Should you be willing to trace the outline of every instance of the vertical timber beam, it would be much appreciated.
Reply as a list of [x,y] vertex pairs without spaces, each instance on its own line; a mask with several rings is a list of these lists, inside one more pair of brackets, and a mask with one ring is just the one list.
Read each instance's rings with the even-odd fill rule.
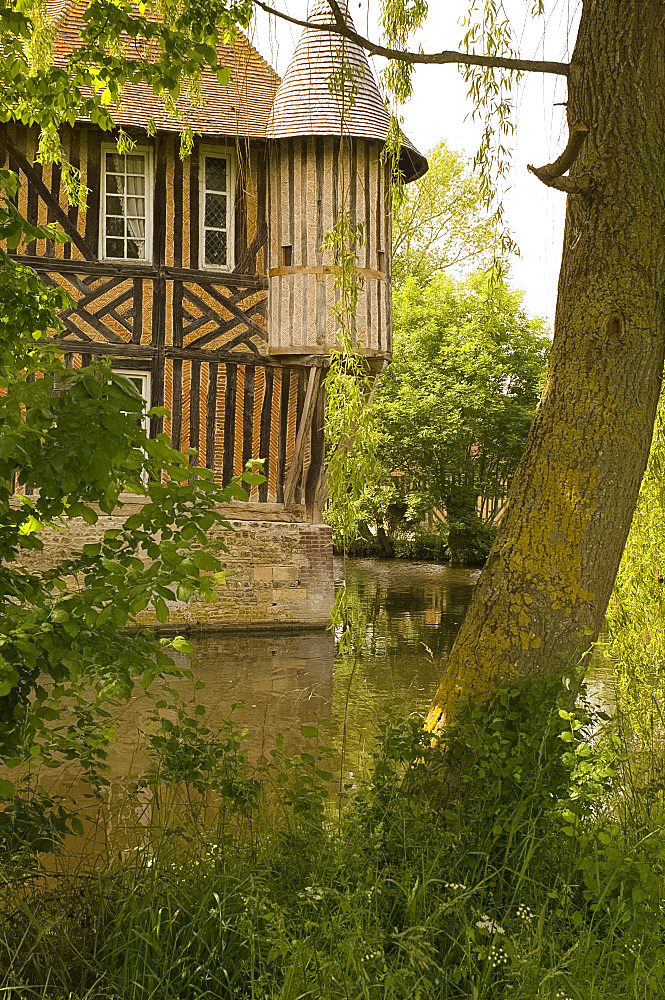
[[[162,406],[164,401],[164,384],[166,325],[166,306],[167,284],[164,271],[166,220],[166,183],[167,165],[166,138],[161,135],[157,138],[153,203],[154,207],[153,248],[153,262],[159,272],[153,283],[153,316],[152,345],[155,349],[151,370],[152,379],[151,406]],[[150,436],[154,437],[163,430],[163,417],[150,417]]]
[[311,425],[310,465],[305,485],[305,501],[308,519],[313,522],[320,522],[322,507],[318,502],[321,492],[321,484],[325,477],[325,383],[322,378],[316,398]]
[[294,501],[296,488],[302,475],[302,466],[306,443],[317,399],[318,389],[321,378],[321,368],[310,368],[307,388],[298,429],[292,458],[288,472],[284,489],[284,503],[288,508]]

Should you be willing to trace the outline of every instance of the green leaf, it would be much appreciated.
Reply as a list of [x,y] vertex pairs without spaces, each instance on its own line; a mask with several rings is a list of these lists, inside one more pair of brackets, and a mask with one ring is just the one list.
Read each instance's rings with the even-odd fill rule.
[[9,780],[0,778],[0,799],[7,801],[13,798],[15,794],[15,785]]
[[305,738],[309,739],[318,737],[319,733],[318,727],[309,725],[302,725],[300,728],[301,735]]
[[183,637],[177,636],[172,639],[171,645],[177,652],[189,654],[193,653],[195,649],[194,645]]
[[98,516],[95,511],[88,507],[84,505],[79,505],[79,514],[86,523],[90,525],[94,525],[98,520]]
[[158,596],[153,597],[153,604],[158,622],[162,624],[167,623],[169,616],[169,610],[164,600]]
[[176,594],[178,601],[185,603],[191,598],[195,591],[194,585],[188,581],[180,582],[176,589]]
[[0,655],[0,697],[5,697],[15,688],[19,680],[19,676],[17,671],[14,666],[9,663],[4,657]]

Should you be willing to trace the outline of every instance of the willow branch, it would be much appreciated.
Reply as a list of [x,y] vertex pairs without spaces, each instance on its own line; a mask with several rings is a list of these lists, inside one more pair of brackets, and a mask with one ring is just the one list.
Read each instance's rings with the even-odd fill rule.
[[589,127],[582,123],[577,123],[571,126],[569,140],[564,151],[553,163],[538,167],[530,165],[526,168],[545,185],[569,194],[589,194],[594,186],[593,179],[587,175],[576,177],[563,176],[573,165],[577,159],[585,143],[589,133]]
[[450,50],[433,53],[414,52],[390,48],[374,42],[350,28],[344,20],[336,0],[329,0],[335,19],[334,23],[314,23],[294,17],[278,10],[262,0],[254,0],[255,5],[267,13],[295,25],[342,36],[355,43],[371,54],[392,60],[397,60],[412,64],[452,64],[493,68],[502,68],[515,71],[544,73],[567,76],[569,71],[568,63],[494,56],[487,56]]

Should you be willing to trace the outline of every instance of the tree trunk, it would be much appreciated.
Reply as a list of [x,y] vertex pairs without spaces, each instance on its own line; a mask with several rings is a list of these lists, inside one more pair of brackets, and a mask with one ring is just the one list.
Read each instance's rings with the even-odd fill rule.
[[377,539],[380,549],[381,554],[386,558],[395,558],[395,551],[393,542],[387,535],[383,524],[379,521],[377,524]]
[[588,138],[570,176],[591,176],[595,186],[589,195],[569,195],[552,354],[545,391],[512,486],[507,512],[429,713],[428,724],[433,731],[444,721],[446,709],[462,690],[482,700],[499,680],[545,672],[562,672],[578,662],[600,630],[637,499],[648,456],[660,387],[665,345],[665,167],[665,5],[662,0],[585,0],[569,77],[568,124],[584,123],[590,129]]

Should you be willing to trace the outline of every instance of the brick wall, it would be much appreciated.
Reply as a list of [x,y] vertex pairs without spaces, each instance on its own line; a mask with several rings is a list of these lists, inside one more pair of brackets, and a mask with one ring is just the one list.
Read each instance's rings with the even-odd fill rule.
[[[238,518],[238,506],[227,512],[233,532],[214,528],[211,537],[222,536],[230,551],[223,561],[230,572],[227,586],[219,588],[217,600],[211,604],[193,600],[187,603],[170,602],[170,625],[198,628],[223,628],[235,625],[266,627],[326,626],[333,599],[333,563],[331,533],[329,526],[295,519],[301,513],[274,512],[281,520],[260,519],[260,505],[241,505],[247,517]],[[26,557],[26,564],[41,568],[67,556],[87,542],[96,542],[104,530],[115,527],[133,511],[131,501],[116,515],[101,515],[96,525],[91,526],[79,519],[72,519],[63,530],[44,532],[44,552]],[[138,617],[142,623],[156,622],[153,614],[146,612]]]

